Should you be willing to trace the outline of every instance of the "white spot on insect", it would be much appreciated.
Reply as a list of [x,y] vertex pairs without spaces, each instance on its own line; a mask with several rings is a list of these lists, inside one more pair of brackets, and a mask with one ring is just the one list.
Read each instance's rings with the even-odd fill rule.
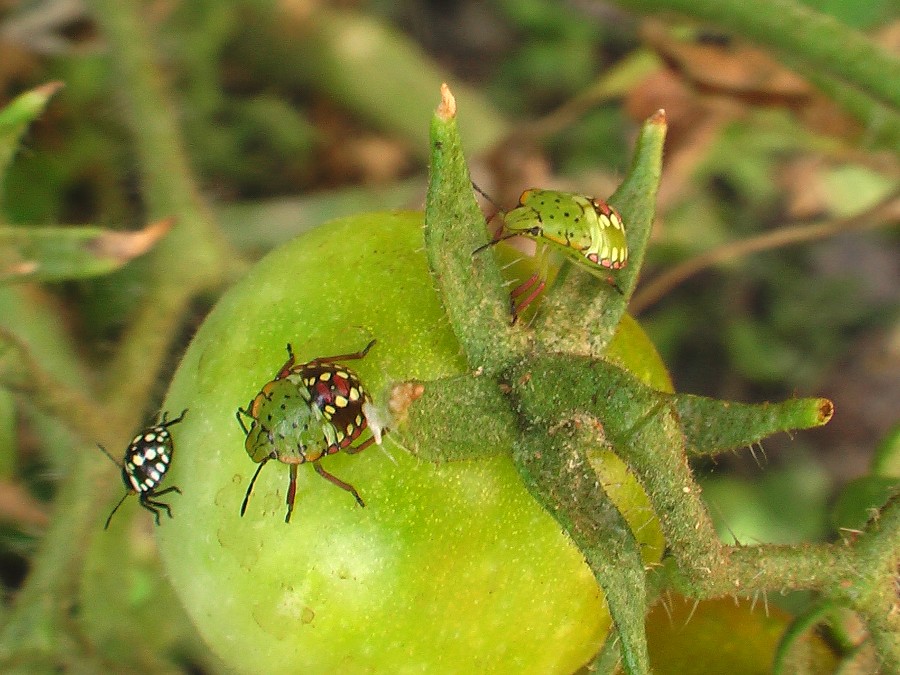
[[132,439],[131,444],[133,446],[137,444],[141,441],[142,437],[140,434]]
[[144,435],[143,440],[146,442],[152,442],[156,441],[156,435],[151,432]]
[[157,447],[149,447],[145,449],[143,456],[147,461],[151,461],[155,459],[157,455]]
[[132,485],[133,489],[137,492],[142,492],[142,485],[135,475],[129,472],[128,475],[129,480]]
[[608,245],[604,245],[600,252],[600,259],[605,260],[609,259],[610,254],[610,250]]
[[166,465],[162,462],[158,462],[157,464],[156,462],[155,468],[160,474],[165,473],[166,469],[167,469]]
[[162,474],[155,469],[151,469],[149,473],[150,478],[155,482],[153,483],[157,482],[161,479],[162,475]]
[[145,458],[141,455],[134,455],[130,460],[129,464],[135,467],[140,467],[144,464]]

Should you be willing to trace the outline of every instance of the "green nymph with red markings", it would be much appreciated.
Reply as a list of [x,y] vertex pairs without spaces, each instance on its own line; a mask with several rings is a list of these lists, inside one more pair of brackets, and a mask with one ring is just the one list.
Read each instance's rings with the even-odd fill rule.
[[[266,384],[245,408],[237,409],[236,417],[246,435],[245,448],[251,459],[260,464],[252,478],[241,507],[241,517],[245,512],[254,484],[262,468],[268,461],[275,459],[290,466],[290,480],[286,498],[287,508],[285,523],[290,521],[296,494],[297,466],[311,462],[317,473],[338,487],[351,493],[360,506],[366,505],[355,488],[326,471],[319,463],[323,457],[340,451],[356,454],[375,442],[380,443],[382,429],[368,422],[371,398],[356,373],[337,362],[364,358],[374,343],[373,339],[363,350],[355,353],[318,358],[297,365],[291,345],[287,346],[288,358],[274,379]],[[373,435],[357,445],[352,445],[368,427]],[[250,419],[249,429],[243,418]]]
[[[503,227],[496,238],[476,251],[511,237],[523,236],[536,240],[541,261],[539,271],[511,292],[514,319],[540,294],[546,283],[546,255],[549,249],[556,250],[594,274],[602,277],[618,289],[609,271],[625,268],[629,257],[624,223],[617,210],[603,200],[555,190],[529,189],[522,193],[517,207],[503,214]],[[517,304],[516,299],[527,293],[526,297]]]

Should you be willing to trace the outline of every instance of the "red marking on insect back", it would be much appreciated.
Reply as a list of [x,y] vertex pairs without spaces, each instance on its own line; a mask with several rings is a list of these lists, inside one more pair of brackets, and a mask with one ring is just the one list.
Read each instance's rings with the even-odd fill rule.
[[316,405],[320,406],[332,403],[334,398],[332,389],[329,384],[320,380],[315,385],[316,396],[315,401]]
[[345,397],[349,395],[350,388],[348,379],[335,375],[333,378],[334,389],[340,394]]
[[594,253],[591,253],[586,256],[588,260],[596,264],[599,264],[599,258],[598,254]]
[[609,204],[602,200],[596,198],[592,200],[594,205],[595,209],[605,216],[609,217],[613,213],[612,209]]

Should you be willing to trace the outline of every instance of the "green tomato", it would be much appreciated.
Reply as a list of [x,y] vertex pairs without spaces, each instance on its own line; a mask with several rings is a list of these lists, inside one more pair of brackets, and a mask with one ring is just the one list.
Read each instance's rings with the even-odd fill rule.
[[358,488],[366,507],[301,464],[292,523],[283,519],[289,467],[272,460],[259,475],[245,517],[238,515],[246,489],[256,466],[244,449],[245,436],[234,416],[277,373],[289,341],[299,361],[360,350],[374,337],[378,342],[364,359],[351,363],[378,405],[383,403],[390,384],[413,378],[427,380],[465,372],[466,366],[433,287],[422,248],[421,213],[391,213],[347,218],[318,228],[272,252],[222,298],[197,333],[174,377],[164,409],[191,411],[173,433],[176,447],[167,482],[183,489],[170,502],[174,517],[157,528],[162,560],[176,592],[207,643],[229,667],[245,673],[468,672],[569,673],[586,663],[600,647],[611,625],[602,594],[581,555],[553,519],[529,497],[508,457],[437,465],[417,460],[387,437],[355,457],[340,453],[322,459],[322,467]]

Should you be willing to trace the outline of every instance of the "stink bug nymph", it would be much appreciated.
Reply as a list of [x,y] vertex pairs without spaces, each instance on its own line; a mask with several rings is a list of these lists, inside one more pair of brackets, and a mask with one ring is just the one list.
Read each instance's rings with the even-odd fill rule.
[[[518,207],[502,214],[503,227],[496,238],[475,250],[473,254],[508,238],[523,236],[536,240],[540,259],[539,270],[510,293],[514,320],[542,291],[546,282],[547,253],[549,248],[556,250],[594,274],[602,277],[621,293],[608,271],[625,268],[629,257],[624,222],[616,209],[602,200],[571,193],[539,189],[527,189],[520,195]],[[516,299],[526,293],[526,297],[517,304]],[[475,185],[477,191],[490,200],[490,198]]]
[[133,438],[125,453],[123,461],[119,462],[102,446],[97,445],[109,458],[121,468],[123,482],[126,488],[126,493],[109,514],[104,529],[108,528],[114,514],[129,495],[136,494],[142,507],[154,514],[156,526],[160,524],[160,510],[165,511],[171,519],[172,515],[169,504],[156,500],[161,496],[171,492],[182,493],[178,487],[171,486],[162,490],[157,489],[171,463],[174,446],[169,427],[182,421],[187,411],[186,408],[179,417],[167,421],[167,413],[163,413],[158,423],[143,430]]
[[355,372],[337,362],[364,358],[376,341],[372,340],[363,350],[355,353],[317,358],[306,363],[296,364],[291,344],[287,344],[288,358],[274,379],[266,384],[247,406],[237,410],[236,417],[246,435],[245,448],[251,459],[260,464],[251,480],[239,513],[244,515],[256,480],[263,466],[273,458],[290,466],[290,477],[286,497],[287,511],[284,522],[290,522],[296,494],[297,471],[300,464],[311,463],[318,474],[352,495],[360,506],[366,506],[355,488],[326,471],[319,463],[324,456],[342,451],[354,455],[375,442],[380,443],[381,429],[372,427],[373,435],[357,445],[351,445],[369,426],[367,411],[371,405],[371,399]]

